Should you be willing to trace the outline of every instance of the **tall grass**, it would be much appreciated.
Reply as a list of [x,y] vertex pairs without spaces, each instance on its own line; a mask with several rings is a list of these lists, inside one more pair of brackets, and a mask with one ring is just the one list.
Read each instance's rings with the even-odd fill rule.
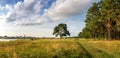
[[79,39],[41,39],[37,40],[21,40],[6,42],[0,42],[0,58],[120,58],[120,41],[95,41],[91,40]]

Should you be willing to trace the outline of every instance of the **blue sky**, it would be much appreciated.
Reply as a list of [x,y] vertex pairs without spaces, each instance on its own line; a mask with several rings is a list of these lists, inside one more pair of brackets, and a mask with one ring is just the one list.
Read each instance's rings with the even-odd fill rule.
[[85,23],[84,22],[88,8],[92,5],[92,3],[99,1],[97,0],[0,0],[0,36],[5,36],[3,35],[12,36],[22,36],[26,35],[27,36],[44,37],[53,37],[52,32],[53,32],[53,28],[60,23],[65,23],[69,26],[68,27],[69,32],[70,30],[71,36],[77,36],[78,33],[85,27]]

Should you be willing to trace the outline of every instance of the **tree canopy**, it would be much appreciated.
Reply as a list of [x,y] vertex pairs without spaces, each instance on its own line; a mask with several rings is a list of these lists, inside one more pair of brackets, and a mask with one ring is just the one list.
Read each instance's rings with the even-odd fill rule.
[[58,36],[60,36],[60,38],[63,38],[63,36],[68,36],[66,35],[70,36],[70,34],[68,30],[67,29],[67,25],[63,23],[62,23],[57,26],[55,26],[53,34],[54,35],[57,37]]
[[81,31],[83,32],[80,32],[78,36],[81,37],[92,38],[96,39],[97,38],[104,38],[108,40],[111,40],[115,38],[118,39],[116,38],[120,38],[120,0],[101,0],[100,2],[96,3],[93,4],[93,6],[89,8],[86,16],[86,21],[85,19],[86,27]]

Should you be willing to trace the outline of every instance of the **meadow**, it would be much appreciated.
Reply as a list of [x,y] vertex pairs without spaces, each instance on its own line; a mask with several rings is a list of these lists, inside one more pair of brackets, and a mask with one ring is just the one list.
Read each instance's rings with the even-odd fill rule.
[[1,40],[0,45],[0,58],[120,58],[120,41],[116,40],[111,41],[97,40],[95,41],[91,39],[82,39],[74,38],[72,39],[46,39],[30,40],[16,40],[16,41],[2,42]]

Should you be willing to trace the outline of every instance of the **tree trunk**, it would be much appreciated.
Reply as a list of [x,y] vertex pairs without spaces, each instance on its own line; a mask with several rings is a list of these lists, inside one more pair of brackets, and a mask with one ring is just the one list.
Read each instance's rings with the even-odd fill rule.
[[94,42],[96,39],[96,32],[94,35]]
[[107,36],[107,40],[111,40],[111,22],[109,17],[107,24],[107,33],[108,31]]
[[64,38],[62,37],[64,36],[60,35],[60,39]]
[[111,31],[110,30],[112,29],[108,28],[108,40],[111,40]]

